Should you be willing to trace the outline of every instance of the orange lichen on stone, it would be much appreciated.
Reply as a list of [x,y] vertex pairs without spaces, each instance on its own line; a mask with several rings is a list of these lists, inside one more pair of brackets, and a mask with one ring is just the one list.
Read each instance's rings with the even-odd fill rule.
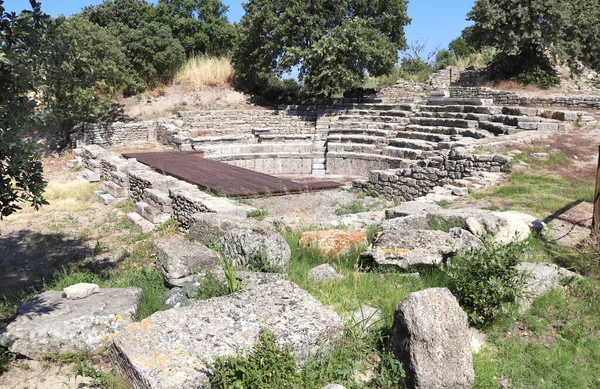
[[379,248],[379,250],[385,254],[403,255],[407,255],[409,254],[409,250],[408,249],[394,248]]
[[309,231],[303,233],[299,241],[300,245],[307,247],[315,247],[322,251],[323,253],[336,255],[347,251],[357,245],[363,245],[367,244],[367,238],[365,233],[361,231],[331,230],[324,230],[320,231]]

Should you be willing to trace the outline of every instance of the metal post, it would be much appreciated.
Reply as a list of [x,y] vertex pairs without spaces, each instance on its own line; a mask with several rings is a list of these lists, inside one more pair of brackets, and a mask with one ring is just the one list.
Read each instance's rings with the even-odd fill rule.
[[594,206],[593,217],[593,232],[597,236],[600,229],[600,145],[599,147],[598,167],[597,170],[595,188]]

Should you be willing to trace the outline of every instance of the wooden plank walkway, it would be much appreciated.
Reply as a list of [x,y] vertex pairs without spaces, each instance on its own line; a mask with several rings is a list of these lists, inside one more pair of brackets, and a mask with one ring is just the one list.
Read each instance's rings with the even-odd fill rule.
[[195,185],[202,189],[207,189],[217,193],[222,193],[232,197],[257,197],[267,195],[282,195],[339,188],[341,184],[329,181],[299,183],[231,165],[224,163],[203,158],[203,152],[186,152],[174,151],[172,152],[137,153],[126,153],[121,155],[125,158],[136,158],[139,162],[149,166],[160,173],[169,175]]

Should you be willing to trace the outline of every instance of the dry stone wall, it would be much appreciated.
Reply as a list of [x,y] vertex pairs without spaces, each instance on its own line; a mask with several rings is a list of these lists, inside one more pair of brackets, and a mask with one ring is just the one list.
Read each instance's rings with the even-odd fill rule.
[[475,171],[507,171],[510,166],[511,158],[499,155],[481,155],[471,154],[464,150],[455,149],[443,156],[434,157],[428,160],[423,160],[413,164],[397,169],[379,170],[371,171],[368,180],[354,180],[353,186],[359,189],[372,191],[391,199],[401,199],[405,201],[411,201],[415,198],[427,195],[437,186],[441,186],[452,183],[452,181],[472,176]]
[[160,214],[154,216],[161,220],[172,218],[177,221],[182,229],[187,230],[194,214],[202,212],[219,213],[244,217],[251,207],[240,205],[236,201],[211,195],[200,190],[196,186],[170,176],[163,175],[140,163],[133,159],[126,160],[115,153],[110,152],[97,145],[87,145],[75,151],[82,159],[84,166],[88,169],[95,169],[104,179],[104,188],[116,197],[129,198],[143,205],[144,210],[150,205]]
[[158,123],[155,121],[144,121],[140,122],[134,122],[128,123],[118,122],[105,124],[97,123],[85,123],[82,132],[73,138],[75,145],[80,146],[94,144],[105,146],[136,143],[146,143],[156,141],[157,133],[156,134]]
[[498,91],[483,87],[466,87],[454,86],[449,88],[451,97],[460,98],[468,98],[493,99],[495,104],[511,106],[512,105],[546,107],[554,106],[574,108],[600,109],[600,96],[573,96],[535,97],[525,96],[516,92],[502,91]]

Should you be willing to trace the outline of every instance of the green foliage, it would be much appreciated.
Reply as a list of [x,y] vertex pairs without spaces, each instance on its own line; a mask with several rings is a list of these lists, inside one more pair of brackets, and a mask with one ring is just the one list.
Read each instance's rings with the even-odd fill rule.
[[516,55],[512,55],[501,52],[495,55],[488,68],[490,72],[490,77],[494,80],[513,80],[525,85],[534,84],[542,88],[546,89],[560,85],[560,78],[557,72],[554,70],[550,61],[545,55],[540,55],[529,53],[520,53]]
[[0,114],[0,219],[13,213],[21,208],[20,203],[28,203],[37,208],[47,203],[42,196],[47,183],[43,179],[42,165],[39,160],[39,151],[34,138],[27,137],[28,132],[41,124],[36,114],[37,104],[31,97],[35,90],[34,83],[36,76],[33,71],[35,65],[40,59],[40,38],[48,17],[41,12],[39,3],[31,1],[32,11],[25,11],[18,16],[13,13],[5,12],[4,1],[0,0],[0,34],[3,40],[0,46]]
[[246,217],[251,218],[253,218],[259,221],[261,221],[265,219],[268,215],[268,210],[265,208],[261,207],[251,211],[246,212]]
[[108,31],[79,15],[75,15],[66,20],[55,20],[46,39],[46,56],[42,66],[45,79],[41,86],[45,111],[44,116],[47,126],[51,128],[58,146],[64,147],[68,145],[70,133],[85,122],[96,122],[101,120],[109,113],[112,102],[110,97],[124,89],[138,90],[141,86],[139,81],[135,78],[120,41]]
[[155,19],[165,25],[171,26],[175,37],[180,41],[188,58],[198,55],[207,55],[217,57],[228,56],[235,45],[237,40],[237,32],[236,27],[228,22],[225,15],[228,8],[219,0],[159,0],[155,12]]
[[524,274],[515,268],[527,247],[521,243],[514,243],[502,246],[486,242],[484,249],[460,253],[451,259],[444,269],[447,275],[448,286],[468,316],[470,323],[478,327],[483,327],[495,320],[509,313],[518,298],[522,297],[524,293]]
[[427,215],[427,226],[429,230],[433,230],[440,231],[449,232],[449,230],[455,227],[462,227],[457,225],[450,220],[447,220],[437,215],[431,215]]
[[230,356],[217,358],[211,369],[213,373],[210,379],[211,388],[241,388],[256,388],[275,389],[300,387],[300,377],[296,369],[296,362],[288,347],[279,347],[273,334],[264,328],[260,334],[260,340],[251,353],[246,356]]
[[474,53],[474,50],[469,44],[463,37],[459,37],[449,42],[449,51],[456,57],[466,57]]
[[7,349],[1,346],[0,347],[0,374],[1,374],[8,368],[8,364],[16,358],[16,354],[15,354],[11,352]]
[[234,293],[238,291],[243,289],[243,285],[240,284],[237,280],[237,273],[238,271],[236,262],[222,258],[220,258],[219,262],[224,273],[227,286],[229,293]]
[[200,300],[206,300],[215,297],[225,296],[230,294],[228,287],[217,279],[212,272],[207,272],[203,278],[199,280],[199,287],[196,292],[188,297]]
[[105,28],[115,24],[121,24],[135,30],[141,23],[152,21],[153,13],[153,5],[143,0],[107,0],[100,4],[87,6],[82,9],[82,14],[92,22],[97,25]]
[[403,27],[409,22],[406,12],[406,0],[387,0],[374,3],[354,0],[345,0],[335,3],[323,1],[311,2],[292,0],[274,2],[267,0],[257,0],[244,5],[246,13],[240,24],[241,41],[233,57],[233,64],[239,78],[249,89],[262,93],[272,88],[283,75],[299,67],[298,78],[306,91],[318,97],[334,96],[344,91],[361,85],[367,73],[373,76],[379,76],[390,72],[397,60],[397,52],[406,46]]
[[476,48],[491,47],[499,49],[508,59],[505,70],[510,71],[510,64],[518,67],[512,71],[525,74],[518,81],[525,83],[539,83],[543,87],[556,85],[556,78],[547,68],[544,62],[548,51],[556,57],[561,57],[569,63],[574,71],[578,70],[578,60],[597,69],[600,65],[600,45],[596,38],[600,33],[600,3],[595,0],[501,0],[496,1],[478,0],[467,17],[476,23],[464,30],[463,35],[467,42]]
[[137,29],[122,28],[117,30],[118,35],[126,50],[127,56],[138,76],[147,83],[151,84],[159,82],[162,83],[167,83],[171,82],[176,72],[183,64],[185,60],[185,53],[183,48],[179,41],[173,37],[170,29],[168,26],[154,22],[142,23]]
[[341,206],[335,210],[335,215],[343,215],[354,214],[363,212],[367,212],[373,209],[374,206],[366,204],[358,200],[354,200]]

